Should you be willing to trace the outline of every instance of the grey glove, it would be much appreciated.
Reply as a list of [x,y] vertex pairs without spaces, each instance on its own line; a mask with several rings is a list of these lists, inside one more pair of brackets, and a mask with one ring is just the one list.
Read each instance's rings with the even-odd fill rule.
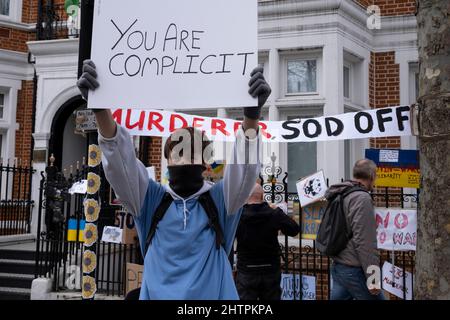
[[96,67],[93,61],[91,60],[84,60],[82,70],[83,72],[81,76],[77,82],[77,85],[80,91],[83,98],[87,101],[88,99],[88,95],[90,90],[94,90],[98,88],[99,84],[97,80],[97,76]]
[[251,78],[249,84],[250,89],[249,90],[249,94],[254,98],[258,97],[258,107],[250,107],[244,108],[244,115],[248,118],[255,120],[260,119],[261,109],[266,102],[271,93],[271,89],[269,85],[265,80],[263,73],[264,71],[263,67],[258,67],[253,70],[251,74]]

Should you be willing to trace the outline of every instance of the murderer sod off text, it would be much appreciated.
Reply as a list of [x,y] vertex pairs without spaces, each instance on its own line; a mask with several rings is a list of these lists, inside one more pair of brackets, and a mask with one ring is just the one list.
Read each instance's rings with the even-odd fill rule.
[[147,75],[156,76],[161,76],[173,74],[201,74],[205,75],[235,73],[240,72],[244,76],[247,72],[247,64],[249,56],[254,55],[256,52],[214,52],[200,56],[197,52],[201,49],[202,39],[207,33],[203,30],[186,30],[174,23],[169,24],[167,28],[161,33],[154,31],[139,30],[139,20],[137,19],[126,27],[120,26],[111,18],[111,23],[118,32],[117,39],[110,49],[112,55],[109,59],[109,72],[114,76],[143,77]]

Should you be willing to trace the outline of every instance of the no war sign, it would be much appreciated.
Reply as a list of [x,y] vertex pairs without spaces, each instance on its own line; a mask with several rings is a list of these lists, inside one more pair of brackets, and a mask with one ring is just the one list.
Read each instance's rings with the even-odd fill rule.
[[120,108],[124,106],[134,109],[170,109],[236,107],[255,106],[258,102],[248,94],[248,84],[251,72],[257,65],[257,0],[192,0],[188,1],[170,0],[133,0],[132,5],[122,0],[97,0],[95,4],[92,46],[92,59],[97,67],[100,88],[89,95],[89,108]]
[[[309,142],[369,138],[393,136],[411,136],[410,119],[410,106],[405,106],[394,107],[343,114],[339,115],[283,121],[261,121],[260,125],[263,142]],[[147,110],[115,109],[113,113],[113,118],[133,135],[140,136],[152,136],[167,137],[177,129],[191,126],[204,131],[210,139],[217,141],[234,141],[236,132],[242,122],[230,119],[214,118],[190,115],[165,111]]]

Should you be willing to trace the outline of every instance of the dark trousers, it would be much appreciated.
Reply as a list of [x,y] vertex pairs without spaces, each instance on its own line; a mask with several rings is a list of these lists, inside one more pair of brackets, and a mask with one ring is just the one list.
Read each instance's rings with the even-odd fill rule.
[[263,274],[257,273],[254,274],[250,273],[245,273],[238,270],[236,280],[236,284],[237,290],[241,300],[281,300],[281,273],[280,271],[272,273]]

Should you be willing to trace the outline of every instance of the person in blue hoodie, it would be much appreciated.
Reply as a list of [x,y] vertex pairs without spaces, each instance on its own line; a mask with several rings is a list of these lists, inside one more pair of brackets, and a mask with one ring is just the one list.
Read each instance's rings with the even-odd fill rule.
[[[231,163],[226,166],[223,179],[214,185],[204,180],[202,174],[205,169],[205,159],[199,163],[191,160],[198,159],[198,153],[188,156],[189,152],[175,153],[178,143],[186,142],[185,139],[174,139],[181,132],[175,131],[165,144],[164,153],[168,160],[169,184],[164,186],[150,179],[144,165],[136,157],[129,133],[114,121],[110,110],[94,110],[99,131],[99,145],[102,151],[102,158],[105,175],[118,197],[135,219],[141,248],[146,248],[146,239],[155,213],[165,194],[169,193],[173,200],[157,228],[147,252],[143,252],[144,258],[144,271],[140,296],[140,300],[219,300],[238,300],[239,298],[232,275],[232,270],[228,258],[242,211],[243,206],[251,193],[261,168],[259,157],[259,147],[260,137],[258,131],[261,109],[272,91],[264,78],[262,67],[253,70],[249,84],[249,94],[258,100],[256,107],[243,108],[244,120],[237,134]],[[224,246],[217,247],[215,233],[209,225],[208,217],[198,199],[205,191],[209,193],[217,209],[219,223],[223,233]],[[83,73],[77,84],[84,99],[88,99],[89,90],[94,90],[99,87],[95,65],[91,60],[86,60],[83,65]],[[191,143],[195,143],[195,135],[204,134],[195,129],[189,128]],[[207,142],[202,144],[202,155],[211,144]],[[251,144],[256,145],[257,152],[251,152]]]

